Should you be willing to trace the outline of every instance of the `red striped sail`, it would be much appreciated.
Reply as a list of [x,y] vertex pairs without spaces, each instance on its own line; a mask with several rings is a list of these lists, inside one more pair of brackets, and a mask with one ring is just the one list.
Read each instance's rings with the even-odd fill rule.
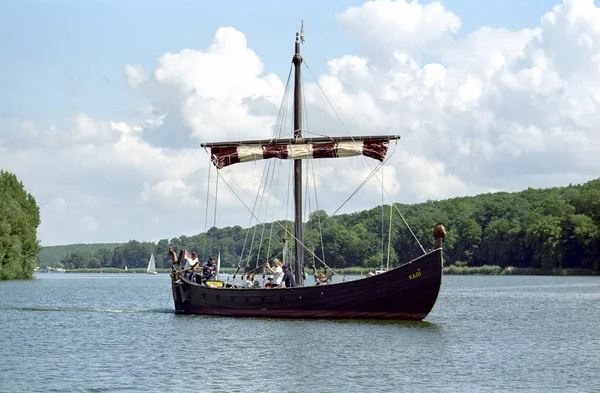
[[353,141],[340,140],[315,143],[288,143],[282,144],[281,141],[273,140],[264,143],[240,144],[230,143],[226,145],[214,144],[206,144],[202,146],[211,147],[211,159],[216,167],[221,168],[237,163],[254,161],[273,158],[294,160],[299,159],[337,158],[363,155],[382,162],[386,156],[389,140],[398,138],[387,137],[383,139],[369,139]]

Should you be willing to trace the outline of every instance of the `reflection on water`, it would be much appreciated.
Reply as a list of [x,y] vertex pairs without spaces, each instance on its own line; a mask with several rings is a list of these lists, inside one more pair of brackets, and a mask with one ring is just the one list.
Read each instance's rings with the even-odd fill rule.
[[357,320],[350,319],[346,320],[335,320],[327,321],[328,323],[339,324],[356,324],[379,325],[393,325],[405,328],[414,329],[437,329],[441,327],[436,324],[432,322],[426,321],[399,321],[377,320]]
[[341,320],[293,320],[174,315],[169,275],[136,274],[40,274],[37,279],[26,281],[0,282],[0,392],[95,391],[169,392],[173,391],[230,392],[273,391],[300,392],[590,392],[597,388],[596,365],[600,347],[596,321],[600,320],[600,277],[590,277],[446,276],[435,308],[424,322]]

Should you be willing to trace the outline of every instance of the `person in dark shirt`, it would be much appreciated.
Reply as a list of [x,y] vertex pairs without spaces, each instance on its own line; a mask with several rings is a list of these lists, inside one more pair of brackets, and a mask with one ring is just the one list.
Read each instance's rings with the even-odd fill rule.
[[203,264],[202,277],[202,281],[210,280],[214,279],[216,268],[213,257],[210,257],[208,261]]
[[284,274],[282,282],[284,283],[286,288],[295,287],[296,287],[296,284],[295,279],[290,270],[289,271],[289,266],[285,265],[284,264],[283,269]]

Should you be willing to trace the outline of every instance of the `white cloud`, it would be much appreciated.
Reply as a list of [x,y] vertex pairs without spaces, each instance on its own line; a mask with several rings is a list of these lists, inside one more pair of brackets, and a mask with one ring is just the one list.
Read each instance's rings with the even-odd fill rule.
[[504,68],[511,62],[520,57],[525,47],[533,37],[539,36],[541,29],[525,29],[517,31],[512,31],[502,28],[482,27],[461,39],[454,39],[446,41],[443,46],[437,47],[433,52],[441,58],[446,63],[452,66],[454,73],[459,74],[477,75],[482,79],[487,80],[500,70]]
[[144,83],[147,79],[146,74],[142,66],[138,65],[131,65],[129,64],[125,66],[124,72],[126,77],[127,85],[133,89],[138,89],[142,83]]
[[99,226],[98,223],[89,215],[83,213],[79,215],[79,223],[82,228],[83,228],[88,232],[93,233],[97,230]]
[[444,196],[449,194],[460,195],[462,190],[468,188],[466,182],[451,174],[447,173],[445,164],[441,162],[430,161],[421,156],[413,155],[406,151],[403,160],[405,163],[400,174],[401,182],[407,186],[401,192],[401,196],[408,194],[410,199],[416,198],[421,201],[425,201],[431,199],[441,199],[440,196]]
[[[41,204],[41,223],[39,230],[47,240],[55,244],[61,243],[61,238],[66,233],[73,234],[77,233],[89,236],[94,236],[97,232],[100,226],[96,219],[92,216],[93,212],[94,201],[87,198],[86,203],[83,204],[84,210],[79,207],[71,205],[67,200],[68,197],[62,196],[57,196],[45,204]],[[59,222],[63,230],[59,232],[56,226]],[[76,200],[75,205],[81,203]],[[75,197],[70,199],[77,199],[76,195]]]
[[[283,84],[275,74],[263,74],[263,65],[257,54],[248,47],[244,34],[234,28],[221,28],[216,32],[212,45],[205,51],[187,49],[177,53],[166,53],[158,59],[158,68],[152,72],[151,77],[143,82],[138,69],[130,65],[125,68],[129,85],[134,85],[148,96],[154,106],[154,110],[165,115],[164,121],[157,131],[169,137],[149,140],[170,146],[180,146],[204,140],[243,138],[252,135],[268,135],[274,122],[283,92]],[[259,103],[262,109],[258,111],[252,103]]]
[[[541,16],[539,26],[518,31],[484,26],[459,38],[460,18],[440,3],[377,0],[343,11],[337,18],[362,45],[361,54],[323,60],[328,71],[305,85],[306,112],[305,134],[345,135],[348,129],[352,134],[402,134],[402,139],[391,147],[392,156],[384,169],[385,185],[398,202],[409,203],[498,190],[516,191],[529,187],[546,187],[586,181],[600,174],[600,133],[600,11],[591,0],[567,0]],[[205,49],[188,49],[159,56],[155,70],[134,65],[124,65],[125,82],[145,101],[131,118],[102,120],[75,111],[64,125],[45,127],[32,119],[0,123],[0,166],[17,174],[42,207],[42,225],[38,231],[44,244],[102,241],[149,240],[195,233],[213,225],[203,219],[213,208],[214,189],[210,188],[208,204],[206,186],[215,184],[214,170],[209,176],[207,154],[198,147],[201,141],[266,138],[273,135],[285,85],[248,45],[244,33],[226,26],[216,32],[212,44]],[[316,175],[307,174],[309,182],[320,189],[319,207],[332,211],[357,188],[376,162],[365,168],[362,157],[328,162],[315,160]],[[248,223],[248,217],[238,198],[251,207],[254,201],[249,193],[260,188],[262,163],[240,164],[222,171],[219,191],[218,226]],[[373,178],[342,212],[370,208],[382,201],[377,180]],[[279,182],[262,214],[268,209],[285,210],[279,218],[289,218],[288,182]],[[282,130],[292,132],[289,118]],[[225,180],[235,188],[236,195],[224,185]],[[285,172],[283,164],[275,170]]]
[[45,206],[46,210],[56,212],[63,212],[67,210],[67,204],[64,198],[60,197],[57,197],[53,199]]
[[175,180],[167,180],[159,182],[151,186],[149,186],[141,192],[141,201],[145,203],[151,202],[160,204],[168,208],[174,205],[183,205],[184,207],[193,208],[198,206],[200,202],[191,186],[180,179]]
[[[324,78],[338,105],[356,117],[377,116],[371,127],[378,129],[401,129],[404,136],[402,144],[427,162],[443,162],[445,170],[422,173],[424,183],[440,182],[440,177],[448,181],[451,192],[463,181],[465,194],[485,190],[487,183],[502,189],[501,182],[512,185],[510,168],[515,157],[519,157],[519,176],[531,174],[534,181],[522,186],[547,186],[548,173],[579,173],[578,180],[596,177],[600,164],[589,166],[593,159],[589,146],[598,146],[598,137],[595,130],[600,124],[598,113],[598,63],[600,43],[600,13],[591,1],[565,1],[543,16],[539,28],[514,31],[484,27],[460,39],[453,36],[460,23],[453,23],[453,15],[437,4],[435,11],[416,2],[394,1],[370,2],[341,14],[340,18],[363,42],[375,42],[377,50],[372,59],[364,59],[363,64],[368,64],[368,74],[352,77],[355,65],[337,68]],[[438,26],[431,34],[419,35],[413,25],[403,20],[408,16],[414,20],[426,20],[420,26]],[[361,110],[349,101],[355,97],[351,85],[358,85],[365,103]],[[440,63],[421,65],[418,60],[420,53],[435,55]],[[394,166],[408,167],[405,157],[395,157]],[[540,160],[553,162],[544,166],[528,163]],[[423,188],[422,184],[411,184],[414,189]],[[409,37],[414,38],[413,44],[406,44]],[[392,37],[394,42],[386,42],[386,37]],[[343,64],[340,59],[329,64]],[[423,195],[416,192],[409,199]]]
[[438,43],[457,31],[460,26],[460,19],[455,14],[446,10],[440,2],[434,2],[424,5],[416,1],[396,0],[378,0],[367,2],[359,7],[352,7],[337,16],[342,24],[347,27],[360,42],[373,54],[377,53],[384,54],[396,49],[404,51],[418,52],[429,45]]

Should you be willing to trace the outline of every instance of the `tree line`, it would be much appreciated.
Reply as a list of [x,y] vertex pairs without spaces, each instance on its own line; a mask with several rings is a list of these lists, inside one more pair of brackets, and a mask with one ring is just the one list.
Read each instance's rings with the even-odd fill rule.
[[37,236],[37,228],[40,223],[40,215],[39,208],[33,196],[26,191],[23,185],[14,174],[0,170],[0,280],[31,278],[36,265],[36,257],[41,248]]
[[[487,265],[504,267],[511,266],[523,268],[562,269],[576,268],[600,271],[600,178],[583,184],[543,189],[529,189],[516,193],[499,192],[409,205],[401,204],[389,205],[359,212],[331,217],[324,211],[314,211],[304,225],[305,243],[309,251],[305,251],[305,265],[318,264],[317,257],[333,268],[363,267],[372,268],[390,263],[391,268],[423,254],[422,247],[427,250],[433,247],[433,228],[439,221],[445,225],[447,233],[444,243],[445,264],[473,267]],[[101,246],[80,244],[78,249],[68,253],[55,265],[67,268],[128,267],[146,267],[150,253],[155,253],[157,268],[171,267],[167,254],[168,248],[194,250],[203,260],[220,252],[223,267],[254,266],[269,258],[282,255],[284,239],[291,240],[292,222],[278,221],[247,229],[237,226],[221,228],[214,227],[204,233],[161,240],[157,243],[132,241],[125,244]],[[412,233],[397,213],[401,212],[410,226]]]

